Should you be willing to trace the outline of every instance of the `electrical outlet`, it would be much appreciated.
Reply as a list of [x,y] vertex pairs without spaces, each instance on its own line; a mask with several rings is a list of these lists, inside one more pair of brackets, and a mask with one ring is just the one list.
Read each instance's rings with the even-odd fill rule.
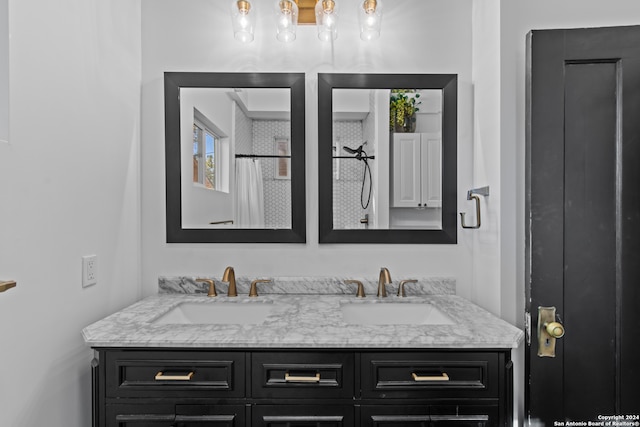
[[88,255],[82,257],[82,287],[86,287],[91,286],[97,284],[97,255]]

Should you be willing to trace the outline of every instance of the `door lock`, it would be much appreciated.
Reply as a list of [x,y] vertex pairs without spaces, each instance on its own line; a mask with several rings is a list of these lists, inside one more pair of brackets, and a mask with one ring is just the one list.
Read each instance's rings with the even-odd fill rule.
[[556,320],[556,307],[538,307],[538,326],[537,330],[538,342],[538,357],[555,357],[555,351],[556,339],[563,337],[565,332],[564,326]]

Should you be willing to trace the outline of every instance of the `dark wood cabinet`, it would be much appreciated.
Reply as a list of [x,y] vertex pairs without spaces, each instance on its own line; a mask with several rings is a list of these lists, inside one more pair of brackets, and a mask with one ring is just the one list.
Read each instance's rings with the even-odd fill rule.
[[98,348],[93,365],[94,427],[203,427],[234,426],[273,427],[430,426],[468,426],[481,427],[510,425],[512,417],[512,373],[509,349],[479,350],[400,350],[374,351],[366,349],[246,349],[238,350]]

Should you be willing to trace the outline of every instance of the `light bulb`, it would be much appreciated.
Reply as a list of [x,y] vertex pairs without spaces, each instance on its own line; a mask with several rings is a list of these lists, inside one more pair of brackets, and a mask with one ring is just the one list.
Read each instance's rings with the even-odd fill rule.
[[296,36],[296,30],[298,19],[298,5],[292,0],[277,0],[275,5],[276,23],[277,32],[276,36],[279,41],[288,42],[295,40]]
[[319,39],[324,41],[335,40],[337,37],[337,27],[339,15],[338,4],[333,0],[321,0],[316,3],[315,9],[316,19],[316,23],[318,30],[318,35]]
[[231,11],[232,25],[234,33],[234,37],[238,40],[244,43],[249,43],[253,41],[254,37],[254,31],[255,13],[252,12],[252,6],[249,0],[234,0],[231,4]]
[[364,0],[358,14],[360,25],[360,36],[362,40],[372,40],[378,38],[380,34],[382,15],[382,5],[380,0]]

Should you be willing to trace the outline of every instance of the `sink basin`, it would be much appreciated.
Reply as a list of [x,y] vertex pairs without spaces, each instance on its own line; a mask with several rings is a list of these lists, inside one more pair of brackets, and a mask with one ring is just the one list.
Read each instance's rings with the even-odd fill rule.
[[344,321],[348,324],[372,325],[450,325],[455,323],[452,319],[430,304],[422,303],[350,303],[348,304],[342,304],[341,308]]
[[276,305],[269,303],[214,303],[183,303],[175,307],[160,317],[153,321],[154,324],[261,324],[274,308]]

